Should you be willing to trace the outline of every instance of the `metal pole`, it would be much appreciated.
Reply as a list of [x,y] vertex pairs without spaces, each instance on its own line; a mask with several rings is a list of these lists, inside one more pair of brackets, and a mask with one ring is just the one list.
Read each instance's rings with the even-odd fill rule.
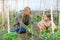
[[4,31],[4,0],[0,0],[2,1],[2,27]]
[[[51,13],[51,20],[53,22],[53,10],[52,10],[52,0],[50,0],[50,13]],[[52,33],[54,33],[54,31],[52,30]],[[53,24],[53,23],[52,23]],[[53,26],[53,25],[52,25]]]
[[53,21],[53,15],[52,4],[52,0],[50,0],[50,5],[51,17],[52,23]]
[[[46,9],[46,0],[43,0],[44,7],[43,14],[44,16]],[[43,16],[42,19],[43,21]]]
[[17,12],[16,14],[18,7],[18,0],[15,0],[15,19],[17,14]]
[[29,5],[29,0],[27,0],[27,8]]
[[60,9],[59,11],[59,30],[60,28]]
[[[40,8],[39,15],[40,17],[41,9],[41,0],[40,1]],[[39,30],[39,37],[40,39],[41,31],[41,30]],[[43,16],[42,19],[43,21]]]
[[46,8],[46,0],[42,1],[44,2],[44,6],[43,15],[45,14]]
[[[56,12],[58,14],[58,0],[56,0]],[[58,20],[58,19],[57,19]],[[59,23],[59,22],[58,23]],[[58,24],[59,25],[59,24]]]
[[17,12],[18,4],[18,0],[15,0],[15,6]]
[[[10,27],[9,16],[9,0],[7,0],[6,3],[7,6],[6,7],[7,11],[6,9],[7,17],[7,21],[8,33],[10,33]],[[7,5],[7,3],[8,3],[8,4]]]

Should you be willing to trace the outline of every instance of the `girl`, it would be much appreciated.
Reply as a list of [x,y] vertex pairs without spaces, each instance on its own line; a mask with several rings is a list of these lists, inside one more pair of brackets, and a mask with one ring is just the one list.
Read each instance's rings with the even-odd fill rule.
[[18,14],[14,23],[15,23],[14,26],[17,25],[18,27],[18,29],[17,30],[21,33],[25,33],[26,31],[26,29],[25,29],[27,25],[29,25],[31,22],[31,15],[30,17],[31,9],[28,7],[26,7],[23,12],[22,14]]
[[52,29],[52,33],[54,33],[54,31],[56,28],[55,24],[53,24],[55,23],[51,21],[51,15],[49,13],[45,13],[43,17],[43,20],[38,23],[37,25],[38,27],[41,31],[47,29],[51,27]]

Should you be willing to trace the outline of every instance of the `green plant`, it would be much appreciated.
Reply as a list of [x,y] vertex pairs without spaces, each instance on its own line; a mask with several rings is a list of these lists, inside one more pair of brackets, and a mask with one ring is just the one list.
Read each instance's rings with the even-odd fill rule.
[[54,35],[50,34],[51,29],[43,31],[42,31],[40,35],[42,39],[43,40],[53,40],[53,36]]
[[0,30],[0,36],[8,32],[7,31],[7,30]]
[[59,20],[58,22],[59,18],[59,14],[57,13],[56,15],[56,12],[53,16],[54,21],[57,26],[58,24]]
[[[27,32],[32,33],[33,31],[33,36],[34,34],[33,38],[28,39],[30,40],[33,39],[33,40],[37,39],[35,40],[41,40],[39,39],[44,40],[59,40],[60,38],[60,32],[58,32],[59,28],[58,30],[58,26],[56,26],[56,30],[55,30],[54,34],[51,34],[52,30],[50,27],[48,30],[45,30],[40,33],[40,38],[38,34],[39,32],[35,29],[34,31],[34,28],[36,28],[36,22],[33,23],[35,24],[30,24],[26,27],[27,31]],[[32,31],[31,29],[32,27]]]
[[0,25],[2,22],[2,16],[0,16]]
[[40,16],[33,16],[33,18],[34,22],[38,22],[41,21],[42,17]]
[[15,23],[14,22],[14,18],[11,18],[10,21],[11,24]]
[[2,26],[2,16],[0,16],[0,29]]
[[17,37],[17,33],[13,32],[15,33],[10,33],[4,34],[2,40],[22,40],[18,38]]
[[47,29],[49,30],[46,30],[40,33],[42,34],[40,35],[42,39],[43,40],[59,40],[60,38],[60,33],[57,28],[54,33],[55,34],[52,34],[50,33],[52,29]]
[[4,30],[0,29],[0,40],[2,39],[3,34],[6,34],[7,32],[7,30]]

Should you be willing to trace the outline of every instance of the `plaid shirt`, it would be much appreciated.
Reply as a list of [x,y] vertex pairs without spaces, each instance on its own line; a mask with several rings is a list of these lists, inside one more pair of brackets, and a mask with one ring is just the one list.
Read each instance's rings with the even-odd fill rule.
[[[21,26],[25,28],[26,26],[22,21],[23,13],[19,14],[16,16],[15,22],[14,20],[14,25],[19,23]],[[29,21],[30,19],[29,23],[31,23],[32,17],[30,14]]]

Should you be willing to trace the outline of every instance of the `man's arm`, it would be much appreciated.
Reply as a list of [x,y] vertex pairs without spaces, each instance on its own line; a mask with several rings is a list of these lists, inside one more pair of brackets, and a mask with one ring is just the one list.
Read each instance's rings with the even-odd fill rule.
[[22,22],[22,18],[23,14],[21,14],[20,17],[19,22],[22,27],[26,28],[26,25]]
[[32,23],[33,25],[34,21],[33,20],[33,16],[31,14],[30,16],[30,25]]

